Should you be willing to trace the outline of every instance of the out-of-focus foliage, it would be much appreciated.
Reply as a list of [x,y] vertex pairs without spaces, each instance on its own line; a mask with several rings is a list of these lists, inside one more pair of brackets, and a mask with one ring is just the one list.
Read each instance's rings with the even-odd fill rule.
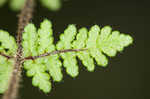
[[[40,0],[41,4],[45,7],[52,11],[56,11],[60,9],[61,7],[61,0]],[[24,5],[25,1],[26,0],[0,0],[0,7],[4,5],[5,3],[9,1],[10,8],[15,11],[18,11],[22,9]],[[38,1],[36,0],[35,0],[36,2]]]
[[61,6],[61,0],[40,0],[40,1],[42,5],[50,10],[55,11],[59,10]]

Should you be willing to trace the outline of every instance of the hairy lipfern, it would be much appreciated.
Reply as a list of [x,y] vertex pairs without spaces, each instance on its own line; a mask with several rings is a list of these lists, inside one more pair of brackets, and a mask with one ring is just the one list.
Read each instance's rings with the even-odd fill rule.
[[[60,9],[61,5],[61,0],[38,0],[40,1],[42,5],[50,10],[55,11]],[[25,1],[26,0],[9,0],[9,4],[11,9],[15,11],[17,11],[23,8]],[[0,0],[0,7],[4,5],[8,0]]]
[[[29,24],[25,27],[23,35],[23,39],[22,43],[23,49],[23,53],[24,61],[23,66],[27,73],[26,73],[28,77],[32,77],[32,82],[33,86],[39,87],[42,91],[46,93],[50,92],[51,88],[51,82],[50,80],[52,79],[57,82],[61,81],[63,77],[62,71],[61,70],[62,66],[64,66],[68,74],[73,77],[76,77],[79,73],[77,62],[77,57],[81,60],[83,64],[87,69],[89,71],[94,71],[95,68],[94,61],[95,60],[99,66],[103,66],[103,67],[107,66],[108,62],[108,60],[106,56],[107,55],[111,57],[115,56],[117,52],[123,51],[124,47],[125,47],[132,43],[133,39],[129,35],[123,34],[122,34],[118,31],[112,31],[112,29],[110,26],[106,26],[102,28],[101,28],[97,25],[92,26],[89,31],[85,28],[81,28],[78,32],[77,29],[75,25],[70,25],[65,29],[64,33],[60,35],[60,39],[55,46],[53,43],[54,40],[53,35],[52,24],[49,20],[45,19],[41,24],[39,29],[36,28],[34,24]],[[0,85],[4,85],[0,87],[0,93],[3,93],[7,88],[8,80],[10,76],[10,72],[7,71],[12,71],[12,68],[14,60],[5,58],[3,54],[0,57]],[[15,54],[17,47],[14,39],[6,32],[1,30],[0,33],[0,52],[6,53],[6,55],[15,55]],[[60,61],[60,56],[63,60],[63,62]]]

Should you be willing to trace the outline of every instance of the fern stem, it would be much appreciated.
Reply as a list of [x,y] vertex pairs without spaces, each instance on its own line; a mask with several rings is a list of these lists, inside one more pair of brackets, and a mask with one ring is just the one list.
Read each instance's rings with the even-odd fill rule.
[[28,60],[33,60],[44,57],[57,54],[69,52],[75,52],[84,51],[88,49],[66,49],[64,50],[59,50],[47,53],[42,54],[37,56],[33,56],[25,57],[23,60],[23,61]]
[[18,91],[20,79],[21,78],[21,74],[22,60],[22,44],[21,46],[22,38],[22,33],[24,32],[24,28],[29,22],[31,20],[34,6],[34,0],[26,0],[26,2],[19,16],[18,29],[17,34],[18,32],[17,37],[17,43],[18,47],[17,52],[15,57],[15,61],[13,71],[11,75],[11,77],[9,81],[8,90],[4,93],[3,98],[4,99],[16,99]]
[[0,52],[0,55],[6,57],[8,59],[15,58],[12,56],[10,56]]

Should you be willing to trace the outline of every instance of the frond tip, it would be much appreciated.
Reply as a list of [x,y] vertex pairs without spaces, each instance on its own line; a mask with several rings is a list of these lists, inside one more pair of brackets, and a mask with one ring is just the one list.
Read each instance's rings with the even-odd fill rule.
[[[92,26],[90,30],[89,31],[85,28],[81,28],[78,32],[77,29],[75,25],[69,25],[67,29],[65,29],[64,33],[60,35],[60,40],[55,46],[53,43],[54,38],[53,37],[52,23],[48,20],[46,18],[41,24],[40,29],[35,29],[37,28],[33,25],[35,24],[30,24],[25,27],[25,31],[23,34],[23,41],[22,43],[24,51],[24,57],[37,56],[36,59],[28,60],[27,59],[24,63],[24,67],[27,71],[27,76],[32,77],[33,77],[32,82],[33,85],[38,87],[46,93],[50,91],[51,89],[51,84],[49,80],[50,80],[51,77],[53,80],[58,82],[62,80],[63,76],[61,71],[62,65],[66,68],[66,72],[72,77],[76,77],[79,73],[77,62],[77,57],[81,60],[83,64],[87,69],[89,71],[94,71],[95,68],[94,61],[95,60],[99,66],[107,66],[108,62],[108,60],[106,56],[107,55],[111,57],[115,56],[117,52],[123,51],[124,47],[126,47],[132,43],[133,41],[132,37],[128,35],[124,34],[122,34],[118,31],[112,31],[112,29],[110,26],[106,26],[102,28],[101,28],[97,25]],[[43,54],[59,50],[61,53],[63,49],[67,51],[69,49],[87,49],[83,51],[69,51],[64,53],[56,54],[44,57],[41,58],[40,55]],[[59,60],[60,56],[63,60],[63,63]]]

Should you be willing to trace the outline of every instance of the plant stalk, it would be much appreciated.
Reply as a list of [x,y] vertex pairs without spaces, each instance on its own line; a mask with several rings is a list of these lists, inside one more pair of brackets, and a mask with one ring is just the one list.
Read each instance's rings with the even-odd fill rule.
[[2,99],[16,99],[18,94],[19,86],[19,84],[21,76],[22,60],[23,58],[22,53],[23,51],[22,46],[21,42],[22,44],[22,34],[24,31],[24,27],[29,23],[32,18],[32,15],[34,7],[34,0],[26,0],[25,4],[19,16],[18,28],[17,35],[17,43],[18,47],[14,60],[15,61],[13,71],[11,74],[11,76],[9,82],[8,88],[6,92],[4,94]]
[[58,50],[46,53],[38,55],[39,56],[32,56],[26,57],[23,59],[23,63],[25,60],[33,60],[44,57],[53,55],[63,53],[72,52],[76,52],[88,50],[89,49],[66,49],[62,50]]

